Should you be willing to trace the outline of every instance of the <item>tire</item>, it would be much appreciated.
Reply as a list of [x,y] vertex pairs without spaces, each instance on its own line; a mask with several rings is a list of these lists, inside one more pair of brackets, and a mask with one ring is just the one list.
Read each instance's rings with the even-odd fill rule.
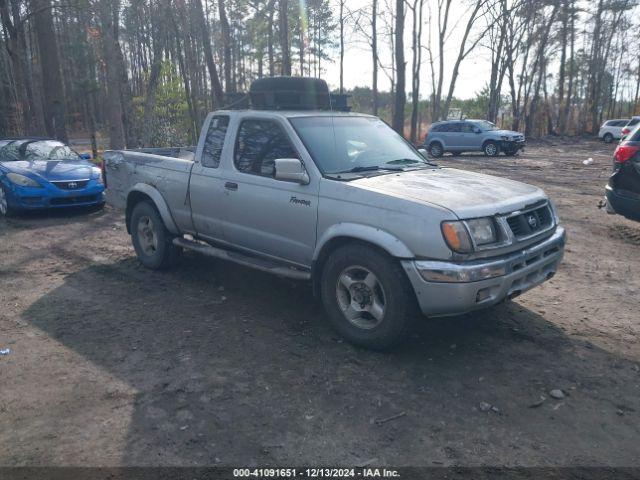
[[604,142],[608,144],[612,143],[614,139],[613,135],[610,133],[606,133],[603,138]]
[[13,215],[15,211],[8,203],[8,196],[5,189],[4,185],[0,184],[0,217],[9,217]]
[[500,154],[500,150],[499,146],[496,142],[490,141],[486,142],[483,146],[483,151],[485,155],[485,156],[494,157]]
[[138,258],[141,263],[149,269],[158,270],[166,269],[176,264],[183,251],[172,243],[174,237],[166,228],[160,215],[154,205],[147,201],[140,201],[133,209],[131,217],[131,232],[132,242]]
[[373,350],[386,350],[396,346],[406,339],[417,316],[417,304],[412,287],[399,263],[389,255],[367,245],[359,243],[353,243],[339,248],[330,255],[323,268],[320,284],[321,298],[331,324],[350,343]]
[[429,145],[429,153],[432,157],[437,158],[439,158],[443,156],[444,152],[443,146],[438,142],[434,142]]

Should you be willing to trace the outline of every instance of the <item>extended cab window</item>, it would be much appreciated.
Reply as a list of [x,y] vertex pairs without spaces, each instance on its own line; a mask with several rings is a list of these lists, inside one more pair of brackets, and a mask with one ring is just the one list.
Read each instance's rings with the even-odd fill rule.
[[300,158],[291,144],[287,135],[280,125],[273,120],[244,120],[240,126],[237,138],[234,157],[234,163],[237,169],[241,172],[263,176],[273,177],[275,170],[275,160],[283,158]]
[[202,156],[202,165],[208,167],[216,168],[219,166],[227,130],[229,123],[229,116],[217,116],[212,118],[205,140]]

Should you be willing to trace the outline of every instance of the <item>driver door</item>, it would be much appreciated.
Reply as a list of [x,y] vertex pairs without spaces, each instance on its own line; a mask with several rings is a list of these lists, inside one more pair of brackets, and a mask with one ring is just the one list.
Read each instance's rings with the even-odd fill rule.
[[318,198],[318,179],[313,177],[308,185],[274,179],[275,160],[282,158],[301,158],[283,125],[276,118],[244,118],[238,127],[233,154],[233,164],[224,170],[225,207],[226,219],[224,230],[226,240],[236,246],[305,266],[310,266],[316,239],[317,206]]

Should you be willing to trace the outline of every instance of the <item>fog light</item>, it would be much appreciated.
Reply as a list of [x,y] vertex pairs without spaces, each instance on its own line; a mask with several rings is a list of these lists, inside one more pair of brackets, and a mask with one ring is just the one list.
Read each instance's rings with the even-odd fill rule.
[[476,303],[480,303],[490,298],[491,294],[491,289],[489,288],[485,288],[480,290],[479,290],[476,297]]

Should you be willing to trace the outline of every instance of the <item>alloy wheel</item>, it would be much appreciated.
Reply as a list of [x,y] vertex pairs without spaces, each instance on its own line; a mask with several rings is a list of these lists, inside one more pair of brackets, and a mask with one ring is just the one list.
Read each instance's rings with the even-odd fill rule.
[[153,255],[156,251],[158,247],[158,238],[155,230],[155,226],[152,220],[149,216],[143,216],[139,218],[137,229],[138,235],[138,239],[140,246],[146,255]]
[[0,215],[4,216],[5,215],[7,214],[8,208],[8,203],[6,195],[4,190],[1,186],[0,189]]
[[489,156],[495,156],[497,153],[497,147],[494,143],[490,143],[486,145],[485,149],[485,153]]
[[339,275],[336,287],[336,299],[344,317],[353,325],[359,328],[368,330],[377,327],[384,319],[386,308],[386,298],[382,285],[374,273],[366,268],[359,266],[352,266],[347,268]]

